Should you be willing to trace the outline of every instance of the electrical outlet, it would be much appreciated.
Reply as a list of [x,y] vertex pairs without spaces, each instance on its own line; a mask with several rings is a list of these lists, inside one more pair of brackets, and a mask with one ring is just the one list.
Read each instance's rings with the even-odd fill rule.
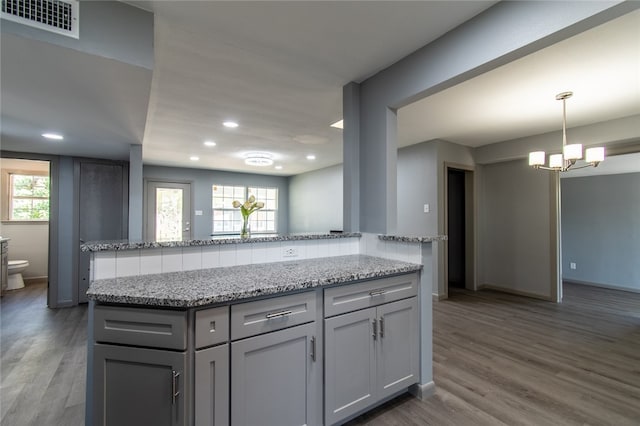
[[284,248],[283,249],[283,257],[296,257],[298,256],[297,249],[294,247],[286,247]]
[[575,270],[576,270],[577,266],[575,262],[570,262],[570,269]]
[[430,212],[430,208],[429,204],[424,204],[424,213],[428,213]]

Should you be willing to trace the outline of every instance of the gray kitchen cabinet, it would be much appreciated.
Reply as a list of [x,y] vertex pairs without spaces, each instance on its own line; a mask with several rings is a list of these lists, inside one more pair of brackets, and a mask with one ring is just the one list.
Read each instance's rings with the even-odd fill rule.
[[95,344],[93,351],[94,357],[93,373],[94,393],[93,426],[137,426],[141,425],[168,426],[187,425],[185,406],[186,393],[184,383],[186,367],[186,353],[173,351],[103,344]]
[[325,421],[327,425],[335,424],[362,411],[381,400],[405,389],[418,381],[418,332],[417,297],[405,299],[325,319]]
[[322,369],[321,359],[316,358],[316,326],[313,322],[236,341],[231,343],[231,424],[235,426],[293,426],[317,424],[319,406],[315,402]]
[[194,394],[195,404],[195,426],[224,426],[229,425],[229,344],[223,344],[218,346],[195,351],[195,390]]

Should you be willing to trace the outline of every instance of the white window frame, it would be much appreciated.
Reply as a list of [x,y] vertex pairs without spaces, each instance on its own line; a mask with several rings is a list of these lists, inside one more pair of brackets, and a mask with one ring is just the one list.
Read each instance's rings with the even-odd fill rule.
[[24,196],[14,195],[13,177],[16,175],[23,176],[27,176],[32,178],[37,177],[47,177],[50,181],[50,177],[48,173],[44,173],[32,171],[8,170],[6,172],[6,209],[3,213],[3,220],[14,222],[48,222],[50,218],[50,212],[49,210],[47,218],[37,219],[33,219],[13,218],[13,210],[14,200],[46,200],[50,202],[50,187],[49,190],[49,196],[45,197],[29,196]]
[[[239,208],[232,207],[232,203],[235,199],[240,202],[244,202],[252,195],[256,196],[256,201],[261,201],[265,203],[265,207],[252,213],[249,219],[250,228],[252,234],[273,234],[278,232],[278,187],[266,187],[253,185],[249,186],[241,185],[220,185],[214,184],[212,187],[212,235],[222,235],[239,234],[242,223],[242,217]],[[227,194],[233,193],[233,195],[229,195],[222,197],[223,201],[223,207],[216,208],[216,200],[221,198],[214,195],[215,188],[222,188],[223,195],[227,190]],[[257,195],[260,190],[274,191],[276,196],[272,199],[262,199]],[[216,230],[216,222],[222,223],[222,230]],[[222,220],[216,219],[217,215],[216,212],[221,212]],[[268,227],[269,222],[273,223],[273,228]],[[259,222],[263,222],[266,226],[262,227]]]

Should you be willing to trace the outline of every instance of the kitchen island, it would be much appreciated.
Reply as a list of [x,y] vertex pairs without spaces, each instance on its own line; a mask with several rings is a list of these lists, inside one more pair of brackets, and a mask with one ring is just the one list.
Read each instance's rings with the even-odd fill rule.
[[87,424],[232,424],[236,425],[339,424],[409,389],[418,392],[434,385],[421,379],[422,358],[431,357],[430,342],[421,342],[423,335],[431,336],[431,330],[422,330],[418,319],[430,314],[430,288],[423,289],[422,264],[358,254],[285,261],[94,279],[89,290],[90,312],[87,402]]

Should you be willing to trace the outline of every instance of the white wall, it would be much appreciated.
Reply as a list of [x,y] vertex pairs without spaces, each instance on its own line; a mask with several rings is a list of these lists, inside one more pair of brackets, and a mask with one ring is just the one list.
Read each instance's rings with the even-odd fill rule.
[[8,243],[8,256],[9,260],[28,260],[30,265],[23,273],[23,277],[28,278],[48,277],[48,234],[49,226],[48,222],[26,223],[22,222],[14,224],[7,222],[3,222],[0,228],[1,236],[12,239]]
[[343,173],[342,164],[294,176],[289,179],[289,233],[324,232],[325,233],[331,230],[343,230]]

